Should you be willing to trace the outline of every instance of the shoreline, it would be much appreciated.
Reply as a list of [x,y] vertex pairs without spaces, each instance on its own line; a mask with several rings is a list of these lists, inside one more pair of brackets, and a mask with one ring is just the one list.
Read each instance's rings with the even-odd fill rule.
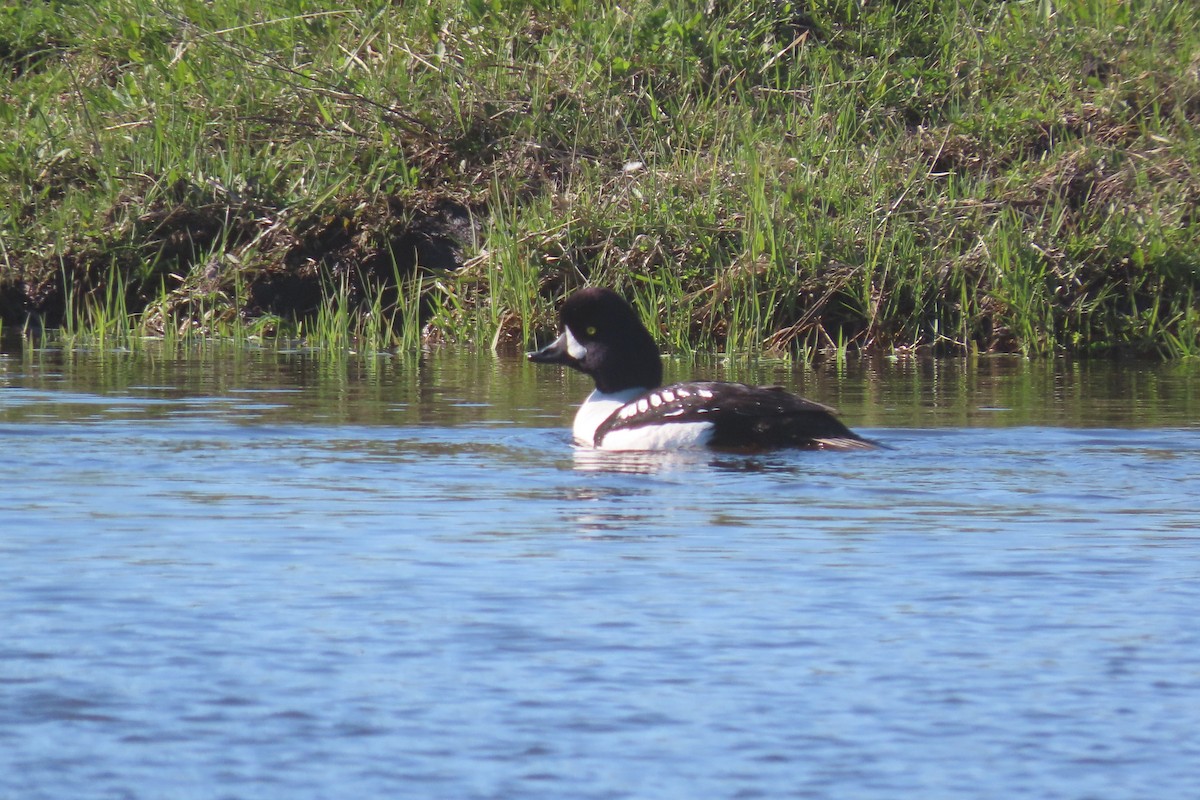
[[724,351],[820,358],[830,354],[907,352],[1189,356],[1200,354],[1200,26],[1187,4],[1157,0],[1137,7],[1064,1],[1048,17],[1037,3],[816,4],[809,12],[767,1],[703,10],[649,3],[571,11],[534,4],[371,7],[273,1],[259,8],[104,0],[87,7],[23,8],[0,22],[0,64],[8,73],[0,135],[0,316],[3,330],[57,330],[68,336],[283,337],[328,347],[411,348],[440,343],[520,347],[554,328],[555,303],[585,282],[625,293],[669,352]]

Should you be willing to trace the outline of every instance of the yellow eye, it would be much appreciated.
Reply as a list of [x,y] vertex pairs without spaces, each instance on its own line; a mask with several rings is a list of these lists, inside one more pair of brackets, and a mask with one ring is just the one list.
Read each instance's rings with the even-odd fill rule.
[[589,336],[594,336],[597,332],[597,328],[594,326],[588,326],[584,332]]

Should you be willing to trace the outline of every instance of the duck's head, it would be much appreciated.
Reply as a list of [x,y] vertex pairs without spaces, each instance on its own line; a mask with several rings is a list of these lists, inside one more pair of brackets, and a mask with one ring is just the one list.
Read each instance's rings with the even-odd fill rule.
[[652,389],[662,384],[662,370],[659,350],[653,338],[628,302],[616,292],[605,288],[589,287],[577,291],[566,300],[560,311],[561,335],[542,349],[528,353],[529,360],[538,363],[561,364],[578,370],[594,378],[598,390],[606,394],[633,388]]

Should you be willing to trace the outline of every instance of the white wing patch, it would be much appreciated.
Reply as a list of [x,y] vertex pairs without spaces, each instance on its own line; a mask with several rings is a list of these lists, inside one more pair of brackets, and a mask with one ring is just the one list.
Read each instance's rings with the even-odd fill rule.
[[[685,386],[678,386],[673,389],[662,389],[654,391],[643,397],[639,397],[634,401],[617,410],[617,420],[629,420],[636,416],[649,413],[650,409],[655,409],[666,407],[677,401],[691,397],[702,397],[708,399],[713,397],[713,393],[706,389],[691,389]],[[662,416],[667,417],[678,416],[688,413],[688,408],[672,408],[662,411]],[[691,414],[705,414],[709,409],[704,408],[691,408]]]
[[[616,415],[618,419],[626,420],[641,414],[647,414],[652,408],[656,409],[664,405],[672,403],[679,399],[691,397],[693,393],[685,389],[656,391],[638,399],[621,408]],[[682,409],[664,412],[664,416],[677,416],[685,411]],[[707,393],[709,397],[712,393]]]

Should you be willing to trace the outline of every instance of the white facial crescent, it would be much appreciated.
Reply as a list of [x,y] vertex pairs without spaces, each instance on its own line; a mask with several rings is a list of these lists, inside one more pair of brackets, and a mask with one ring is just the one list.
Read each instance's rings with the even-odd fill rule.
[[569,328],[566,328],[564,334],[566,338],[567,350],[570,356],[578,361],[582,361],[587,356],[587,350],[573,335]]

